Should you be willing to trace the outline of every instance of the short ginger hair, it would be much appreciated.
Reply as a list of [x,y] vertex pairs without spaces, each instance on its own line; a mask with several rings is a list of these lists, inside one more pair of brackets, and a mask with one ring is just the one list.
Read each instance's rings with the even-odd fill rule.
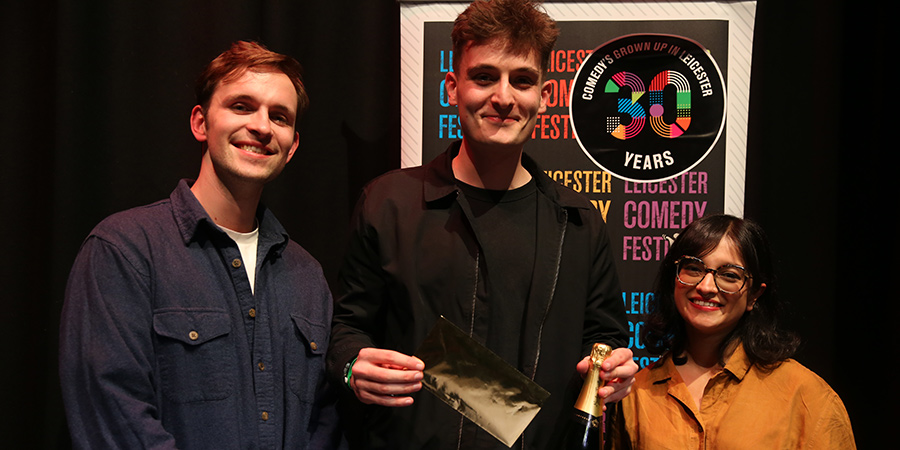
[[197,81],[195,91],[197,104],[206,110],[208,107],[215,89],[222,83],[232,81],[240,77],[248,70],[267,72],[282,72],[289,78],[294,87],[297,94],[297,112],[296,116],[298,121],[309,105],[309,98],[302,79],[302,66],[292,57],[271,51],[261,44],[250,41],[237,41],[232,44],[230,48],[213,59],[200,74]]
[[464,47],[470,42],[481,44],[496,38],[505,41],[509,49],[516,55],[528,55],[533,51],[539,56],[543,73],[547,71],[550,55],[555,45],[559,32],[556,22],[540,7],[541,1],[531,0],[475,0],[456,18],[451,35],[454,54],[454,71],[457,67]]

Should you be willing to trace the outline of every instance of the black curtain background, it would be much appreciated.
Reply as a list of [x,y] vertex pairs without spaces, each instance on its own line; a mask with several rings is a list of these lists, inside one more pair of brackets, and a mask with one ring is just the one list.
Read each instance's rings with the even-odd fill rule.
[[[56,358],[59,315],[67,273],[83,238],[99,220],[114,212],[167,197],[179,178],[196,176],[200,149],[190,134],[188,123],[196,74],[234,39],[255,39],[302,62],[313,105],[300,125],[301,147],[280,178],[267,187],[264,198],[296,240],[321,261],[330,282],[334,282],[344,246],[347,223],[360,187],[373,177],[399,165],[399,5],[393,0],[290,1],[286,0],[148,1],[95,0],[90,2],[58,1],[5,2],[0,13],[0,32],[6,57],[0,58],[0,136],[4,142],[0,164],[2,253],[9,266],[0,269],[0,359],[0,444],[5,448],[67,449],[69,445],[59,392]],[[887,121],[896,115],[896,89],[885,68],[896,56],[889,48],[887,7],[872,1],[829,0],[763,1],[758,2],[752,73],[746,213],[766,227],[780,260],[783,295],[793,303],[789,324],[803,335],[805,344],[796,358],[826,379],[845,400],[861,448],[872,448],[889,439],[897,396],[891,361],[896,347],[896,287],[898,243],[894,198],[898,146]]]

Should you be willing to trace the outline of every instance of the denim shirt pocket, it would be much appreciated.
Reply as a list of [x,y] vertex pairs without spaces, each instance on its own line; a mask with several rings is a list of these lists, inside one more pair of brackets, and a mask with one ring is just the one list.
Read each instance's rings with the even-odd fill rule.
[[329,330],[325,325],[312,323],[299,314],[291,314],[291,318],[294,325],[294,336],[286,341],[286,366],[288,370],[288,377],[291,390],[297,395],[300,401],[310,403],[314,401],[317,392],[324,382],[324,357],[329,337]]
[[226,399],[232,392],[233,377],[231,372],[237,365],[231,335],[231,319],[228,313],[222,311],[167,310],[154,313],[153,326],[158,341],[157,358],[163,394],[172,402],[181,403]]

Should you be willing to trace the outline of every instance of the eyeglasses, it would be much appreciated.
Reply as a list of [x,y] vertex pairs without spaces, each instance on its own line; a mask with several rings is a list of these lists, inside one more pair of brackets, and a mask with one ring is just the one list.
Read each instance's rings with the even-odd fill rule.
[[746,268],[732,264],[727,264],[715,269],[709,269],[700,258],[689,256],[683,256],[675,262],[676,266],[676,278],[679,283],[688,286],[695,286],[699,284],[708,273],[712,273],[715,285],[721,293],[732,294],[739,292],[744,287],[746,280],[753,277],[746,274]]

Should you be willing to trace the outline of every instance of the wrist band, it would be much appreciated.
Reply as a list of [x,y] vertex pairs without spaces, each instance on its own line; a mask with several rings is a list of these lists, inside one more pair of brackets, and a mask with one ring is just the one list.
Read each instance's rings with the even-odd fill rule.
[[345,365],[344,370],[344,381],[347,386],[348,387],[352,389],[350,385],[350,380],[352,376],[352,367],[355,363],[357,359],[356,357],[351,361],[350,361]]

